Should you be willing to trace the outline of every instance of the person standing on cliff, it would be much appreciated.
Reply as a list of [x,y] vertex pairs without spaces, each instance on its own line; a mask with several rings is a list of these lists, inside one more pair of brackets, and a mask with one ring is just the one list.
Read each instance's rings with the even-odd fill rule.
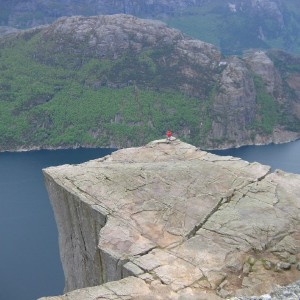
[[170,142],[172,137],[172,133],[169,129],[166,134],[167,138],[167,141]]

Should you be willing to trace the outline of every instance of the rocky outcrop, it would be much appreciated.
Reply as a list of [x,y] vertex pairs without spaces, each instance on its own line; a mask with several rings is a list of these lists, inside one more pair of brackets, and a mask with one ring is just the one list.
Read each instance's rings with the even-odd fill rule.
[[269,294],[265,294],[260,296],[244,297],[237,297],[230,299],[233,300],[281,300],[285,299],[294,300],[298,300],[300,296],[300,281],[298,281],[294,283],[284,287],[277,287]]
[[279,171],[271,173],[270,167],[256,163],[251,163],[232,157],[222,157],[205,152],[178,140],[168,143],[164,140],[158,140],[139,148],[130,148],[117,151],[108,156],[78,165],[66,165],[44,169],[45,180],[55,215],[59,232],[61,258],[66,278],[66,295],[41,299],[55,300],[122,299],[202,299],[213,300],[225,298],[266,294],[272,290],[274,285],[286,285],[299,279],[300,251],[299,221],[300,217],[300,176]]
[[[233,146],[240,146],[248,144],[259,144],[278,143],[299,138],[299,134],[293,130],[293,126],[284,126],[277,124],[271,132],[267,133],[260,129],[257,122],[261,122],[262,114],[266,114],[266,119],[279,118],[271,115],[270,107],[266,108],[264,112],[260,111],[263,103],[259,103],[258,99],[261,94],[271,96],[271,101],[278,111],[285,111],[286,109],[292,112],[287,118],[294,119],[290,123],[298,124],[300,99],[298,92],[298,72],[286,72],[278,68],[274,63],[275,59],[272,51],[250,50],[244,53],[243,59],[233,56],[222,60],[219,64],[221,71],[220,76],[216,77],[216,86],[218,87],[213,95],[212,108],[210,113],[213,117],[211,129],[208,137],[205,142],[207,148],[217,148],[219,143],[224,148],[229,148]],[[264,87],[261,91],[255,83],[255,78],[261,79]],[[288,88],[292,88],[294,96],[290,96],[286,92]],[[298,60],[296,60],[295,65],[298,64]],[[290,60],[286,58],[286,62]]]
[[[226,61],[226,65],[219,79],[219,89],[217,94],[215,95],[212,107],[212,114],[214,115],[212,123],[212,128],[210,136],[213,141],[207,141],[212,144],[209,147],[214,148],[218,142],[223,140],[222,143],[229,144],[234,140],[245,141],[251,141],[251,133],[248,129],[254,121],[256,116],[256,93],[251,73],[244,62],[240,59],[236,57],[232,57]],[[227,137],[225,142],[224,139],[225,135]]]
[[[154,88],[174,88],[175,84],[182,92],[192,96],[206,96],[215,78],[211,78],[221,59],[221,52],[214,46],[199,40],[192,39],[176,29],[168,28],[164,22],[142,19],[122,14],[112,16],[108,15],[87,18],[78,16],[60,19],[44,30],[34,56],[39,62],[51,65],[64,65],[67,69],[71,66],[79,68],[90,59],[103,60],[109,60],[113,63],[124,56],[139,57],[140,62],[143,58],[141,53],[150,52],[161,52],[156,54],[156,60],[151,58],[149,64],[153,65],[156,72],[160,73],[164,69],[164,74],[160,76],[161,80]],[[101,82],[101,85],[107,85],[111,87],[120,87],[132,84],[133,79],[125,76],[119,78],[119,72],[115,71],[114,78],[108,73],[99,75],[106,77],[106,82]],[[146,69],[142,78],[134,78],[134,82],[138,85],[142,83],[150,86],[154,76]],[[135,57],[134,73],[140,73],[138,62]],[[60,59],[62,50],[66,57],[70,57],[73,59]],[[123,64],[120,68],[128,69],[127,65]]]
[[244,55],[244,59],[248,66],[251,71],[262,78],[265,84],[267,92],[274,96],[282,96],[282,92],[280,89],[282,86],[282,81],[278,71],[275,67],[273,62],[267,54],[266,52],[262,51],[250,51]]

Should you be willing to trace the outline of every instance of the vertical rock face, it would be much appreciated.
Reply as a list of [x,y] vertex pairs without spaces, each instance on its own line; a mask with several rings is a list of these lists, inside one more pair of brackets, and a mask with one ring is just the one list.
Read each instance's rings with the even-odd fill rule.
[[227,64],[222,73],[219,83],[219,92],[214,99],[213,108],[213,113],[214,115],[212,127],[212,136],[217,140],[222,140],[226,135],[228,138],[228,143],[234,140],[251,140],[249,126],[254,122],[256,114],[256,95],[254,85],[251,74],[245,63],[237,57],[233,57],[226,62]]
[[105,225],[105,213],[98,212],[98,208],[89,206],[89,201],[85,202],[82,197],[73,193],[69,193],[64,187],[57,184],[52,181],[46,176],[45,178],[47,187],[52,200],[52,206],[54,210],[58,229],[60,237],[60,247],[61,259],[63,263],[63,267],[66,280],[65,287],[67,291],[77,288],[96,285],[103,281],[103,272],[100,254],[97,247],[99,231]]
[[283,91],[278,90],[282,85],[282,81],[272,61],[264,51],[256,51],[245,55],[245,60],[249,67],[251,71],[255,74],[260,76],[263,80],[265,84],[267,90],[272,96],[278,97]]
[[249,163],[233,157],[220,157],[200,150],[188,144],[175,140],[170,143],[160,139],[142,147],[119,150],[104,158],[77,165],[65,165],[44,170],[46,184],[54,210],[59,232],[61,257],[66,279],[66,295],[49,299],[85,300],[100,299],[216,299],[267,293],[274,284],[285,285],[299,278],[300,246],[299,226],[300,214],[300,176],[281,172],[270,173],[270,167],[254,163]]

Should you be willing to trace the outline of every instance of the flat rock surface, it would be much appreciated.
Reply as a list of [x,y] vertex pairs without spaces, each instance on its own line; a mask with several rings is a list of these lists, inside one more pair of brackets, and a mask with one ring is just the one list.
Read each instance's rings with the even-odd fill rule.
[[[122,149],[109,156],[78,165],[66,165],[46,169],[45,174],[66,191],[77,196],[93,210],[101,211],[105,218],[105,224],[99,232],[98,246],[101,252],[121,266],[123,279],[99,286],[70,292],[62,298],[57,296],[48,299],[87,299],[215,299],[256,295],[267,293],[276,285],[286,285],[300,278],[300,176],[279,171],[270,172],[270,167],[255,163],[250,163],[234,157],[222,157],[202,151],[193,146],[177,140],[168,143],[164,140],[158,140],[139,148]],[[118,286],[115,290],[106,287],[111,284]],[[118,293],[121,285],[124,291]]]

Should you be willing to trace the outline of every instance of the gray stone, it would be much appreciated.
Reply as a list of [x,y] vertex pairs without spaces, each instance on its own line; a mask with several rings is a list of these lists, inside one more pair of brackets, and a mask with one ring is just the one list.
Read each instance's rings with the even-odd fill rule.
[[267,260],[263,260],[263,265],[266,270],[270,270],[274,267],[274,263],[270,262],[272,261]]
[[243,266],[243,274],[248,275],[251,270],[251,266],[247,261]]
[[[265,269],[263,260],[278,261],[276,254],[283,250],[299,257],[299,223],[300,176],[279,171],[271,173],[270,167],[255,163],[249,163],[233,157],[219,157],[177,140],[168,143],[164,140],[157,140],[143,147],[118,150],[104,159],[95,160],[79,165],[65,165],[44,170],[45,180],[55,215],[59,231],[61,257],[66,278],[66,297],[56,299],[91,299],[82,295],[90,294],[102,299],[155,299],[159,297],[166,299],[203,299],[199,295],[207,295],[207,299],[216,299],[230,295],[249,296],[269,293],[273,285],[280,282],[287,284],[299,278],[299,271],[283,262],[277,268],[286,272],[277,272]],[[251,265],[251,272],[245,271],[245,264]],[[245,276],[240,286],[243,267]],[[99,285],[91,290],[90,285]]]
[[291,264],[286,262],[281,262],[277,263],[278,268],[284,270],[290,270],[291,266]]
[[235,297],[230,299],[233,300],[299,300],[300,298],[300,281],[297,281],[294,283],[284,287],[278,286],[272,289],[271,293],[270,294],[266,294],[259,296],[255,296],[247,297],[249,296],[241,297]]
[[289,255],[288,262],[291,264],[296,264],[297,262],[297,257],[295,255],[291,255],[290,257]]

